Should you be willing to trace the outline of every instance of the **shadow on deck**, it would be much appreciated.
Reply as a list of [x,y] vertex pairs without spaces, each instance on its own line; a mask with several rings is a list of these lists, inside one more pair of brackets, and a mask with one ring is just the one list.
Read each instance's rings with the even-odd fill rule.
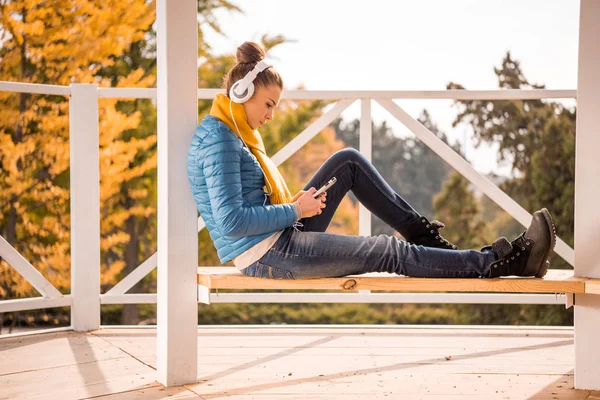
[[327,326],[242,326],[228,327],[213,326],[198,328],[198,382],[181,387],[165,388],[156,382],[156,328],[133,329],[119,328],[103,329],[89,333],[64,332],[0,338],[0,398],[123,399],[197,398],[204,399],[373,399],[378,398],[435,399],[600,399],[600,393],[573,389],[574,346],[572,328],[465,327]]

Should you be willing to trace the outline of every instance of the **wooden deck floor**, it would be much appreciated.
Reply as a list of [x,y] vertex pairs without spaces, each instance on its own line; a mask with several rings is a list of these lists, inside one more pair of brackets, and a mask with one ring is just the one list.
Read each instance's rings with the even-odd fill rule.
[[574,348],[572,330],[556,329],[537,329],[353,327],[211,327],[199,329],[198,383],[175,388],[165,388],[155,381],[156,329],[104,329],[90,333],[62,332],[0,339],[0,399],[79,399],[92,397],[102,399],[272,399],[381,399],[600,399],[600,393],[573,389]]

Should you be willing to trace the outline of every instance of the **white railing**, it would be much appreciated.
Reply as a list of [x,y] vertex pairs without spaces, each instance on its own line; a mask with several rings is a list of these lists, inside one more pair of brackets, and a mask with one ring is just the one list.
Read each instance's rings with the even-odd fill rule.
[[[8,300],[0,301],[0,312],[7,312],[56,307],[72,306],[73,302],[72,295],[63,295],[28,261],[2,237],[0,235],[0,256],[10,265],[28,282],[42,295],[42,297]],[[0,82],[0,91],[53,95],[70,95],[71,91],[71,87],[8,82]]]
[[90,84],[75,84],[68,86],[45,85],[9,82],[0,82],[0,90],[11,92],[69,96],[70,146],[71,269],[71,295],[63,295],[3,238],[0,242],[0,255],[43,295],[41,297],[0,301],[0,312],[17,311],[65,306],[71,306],[71,327],[76,330],[87,330],[96,329],[100,322],[100,218],[98,92],[97,86]]
[[[95,85],[76,84],[69,86],[60,86],[5,82],[0,82],[0,91],[70,96],[71,181],[71,244],[72,264],[71,295],[63,295],[7,242],[0,236],[0,255],[41,293],[43,297],[0,301],[0,312],[16,311],[72,305],[72,327],[78,331],[99,326],[100,304],[156,303],[158,295],[147,293],[126,294],[130,289],[157,266],[157,253],[152,255],[105,294],[100,295],[100,236],[98,106],[98,98],[143,98],[156,99],[156,88],[99,88]],[[359,151],[371,161],[372,143],[371,120],[371,104],[374,100],[401,122],[431,149],[524,226],[529,224],[532,216],[509,196],[473,168],[468,162],[395,103],[393,99],[499,100],[520,99],[577,98],[576,90],[497,90],[481,91],[455,90],[433,91],[327,91],[287,90],[281,98],[293,100],[339,100],[333,106],[271,157],[277,166],[282,164],[356,101],[361,102]],[[373,293],[365,290],[355,294],[318,293],[208,293],[200,291],[200,296],[211,302],[265,302],[288,303],[292,302],[411,303],[477,303],[500,304],[565,304],[566,296],[558,294],[534,294],[404,293]],[[359,210],[359,235],[371,235],[371,213],[361,204]],[[574,250],[559,238],[555,251],[570,264],[574,264]],[[211,100],[222,89],[198,89],[198,99]],[[198,218],[198,231],[205,228],[204,220]]]

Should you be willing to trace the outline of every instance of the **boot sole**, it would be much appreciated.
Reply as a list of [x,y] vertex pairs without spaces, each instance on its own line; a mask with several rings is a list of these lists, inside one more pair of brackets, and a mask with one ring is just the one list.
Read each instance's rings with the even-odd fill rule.
[[544,261],[542,266],[535,276],[541,278],[545,276],[549,268],[550,264],[547,260],[553,250],[555,246],[556,240],[556,229],[553,221],[549,212],[545,207],[541,211],[545,219],[550,230],[550,234],[551,242],[550,246],[548,250],[544,256]]

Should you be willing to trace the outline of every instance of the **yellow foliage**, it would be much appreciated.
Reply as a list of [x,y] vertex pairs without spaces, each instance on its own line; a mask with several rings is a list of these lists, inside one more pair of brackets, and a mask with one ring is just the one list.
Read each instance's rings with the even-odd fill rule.
[[129,197],[135,199],[146,198],[148,195],[148,190],[144,188],[145,189],[129,189],[128,191]]
[[[61,290],[68,291],[70,284],[70,231],[68,171],[69,167],[69,99],[58,96],[0,93],[0,233],[49,280]],[[33,0],[14,0],[0,5],[0,34],[3,54],[0,64],[0,80],[65,85],[73,83],[96,83],[101,86],[111,86],[110,80],[97,78],[97,73],[103,67],[110,66],[136,41],[141,40],[155,19],[155,4],[144,0],[119,1],[115,0],[52,0],[41,3]],[[154,215],[154,211],[144,206],[128,212],[122,212],[121,185],[156,167],[156,155],[149,155],[139,166],[135,161],[137,155],[156,145],[156,138],[128,141],[122,138],[123,132],[138,128],[141,118],[139,112],[127,115],[117,110],[117,99],[106,99],[99,102],[101,197],[102,214],[109,214],[114,208],[116,217],[102,224],[101,249],[109,249],[127,242],[129,237],[122,228],[129,215]],[[32,294],[36,291],[3,260],[0,264],[0,298],[20,297]],[[152,87],[156,77],[139,68],[115,83],[122,87]],[[103,265],[103,281],[113,281],[123,268],[123,262],[114,262],[109,266]]]
[[121,243],[127,242],[130,238],[130,236],[124,232],[121,231],[104,237],[101,243],[101,250],[105,251]]
[[[10,76],[13,80],[64,85],[68,85],[73,82],[90,83],[95,81],[95,75],[101,67],[112,65],[115,56],[119,56],[129,48],[130,44],[143,38],[145,32],[155,19],[155,8],[153,2],[149,4],[143,0],[132,0],[125,2],[117,0],[54,0],[41,3],[34,1],[15,1],[3,2],[0,24],[11,37],[4,45],[9,51],[3,61],[6,66],[5,71],[18,68],[24,58],[35,65],[36,72],[23,76]],[[27,51],[25,57],[19,50],[24,44]]]
[[1,259],[0,264],[0,282],[3,282],[0,286],[0,300],[2,300],[14,297],[23,297],[37,292],[32,286],[5,261]]
[[115,278],[123,269],[126,263],[122,260],[116,260],[108,266],[104,264],[102,265],[101,274],[101,280],[100,284],[103,285],[114,284]]

